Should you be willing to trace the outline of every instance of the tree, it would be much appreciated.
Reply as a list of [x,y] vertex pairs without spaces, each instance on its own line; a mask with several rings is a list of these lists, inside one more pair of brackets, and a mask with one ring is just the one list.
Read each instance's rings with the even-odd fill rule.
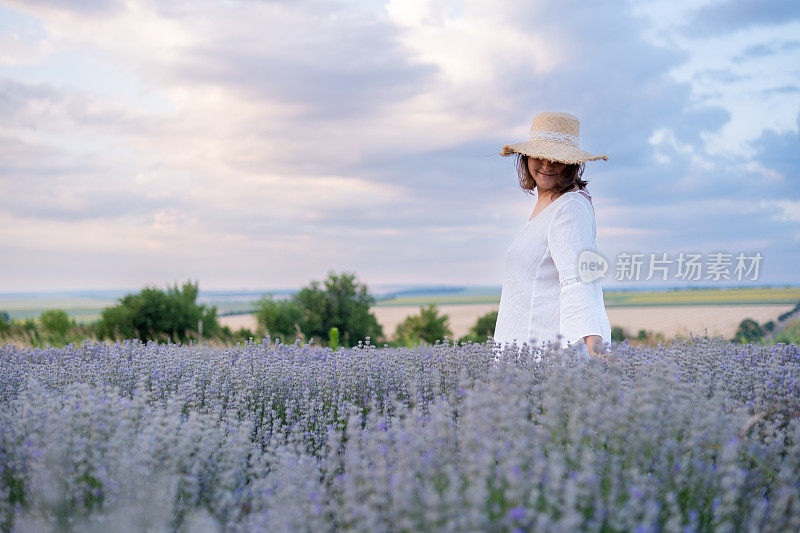
[[375,298],[368,293],[367,286],[358,282],[354,273],[343,273],[339,276],[331,271],[321,287],[318,281],[312,281],[309,286],[303,288],[292,298],[302,310],[303,318],[300,327],[306,338],[317,338],[328,344],[330,330],[335,327],[339,331],[341,345],[351,347],[368,337],[373,341],[383,336],[383,329],[370,309],[375,302]]
[[303,322],[303,310],[297,301],[291,300],[274,300],[270,297],[263,297],[257,304],[257,308],[256,315],[259,326],[274,339],[281,338],[284,343],[291,343],[298,338],[298,333]]
[[68,314],[64,311],[59,309],[51,309],[43,312],[40,316],[39,321],[41,325],[44,339],[54,345],[64,345],[69,342],[70,334],[77,326],[75,320],[70,318]]
[[257,336],[249,329],[242,327],[233,332],[229,326],[225,325],[226,326],[221,326],[217,334],[217,338],[227,344],[243,343]]
[[420,314],[408,316],[402,323],[397,326],[395,334],[395,341],[401,345],[412,347],[421,341],[431,344],[435,344],[436,340],[441,340],[446,336],[452,338],[452,333],[448,326],[449,315],[439,316],[437,308],[435,304],[431,304],[426,308],[420,307]]
[[764,332],[757,322],[749,318],[745,318],[739,325],[737,332],[732,340],[736,343],[756,343],[762,341],[764,336]]
[[628,337],[628,333],[624,329],[623,327],[619,326],[611,326],[611,337],[612,341],[622,342]]
[[199,321],[203,320],[204,331],[213,334],[219,331],[215,306],[209,309],[196,303],[199,290],[197,283],[186,282],[181,289],[176,285],[164,291],[150,287],[143,289],[140,293],[127,295],[121,299],[119,305],[103,310],[98,328],[98,336],[102,338],[123,339],[137,338],[143,341],[150,340],[185,342],[191,337],[197,334]]
[[0,334],[4,334],[10,330],[12,321],[9,313],[4,311],[0,311]]
[[498,311],[492,311],[479,317],[476,322],[467,335],[459,339],[459,342],[470,342],[485,343],[490,335],[493,337],[498,315]]
[[40,316],[40,322],[44,330],[48,333],[64,337],[68,334],[69,330],[76,325],[74,320],[70,319],[69,315],[65,311],[58,309],[51,309],[43,312]]

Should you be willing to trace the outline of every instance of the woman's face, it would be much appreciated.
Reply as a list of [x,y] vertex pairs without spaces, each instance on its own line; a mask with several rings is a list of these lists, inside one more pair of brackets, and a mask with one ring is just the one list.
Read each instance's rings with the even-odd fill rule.
[[558,184],[567,165],[563,163],[555,162],[543,159],[528,157],[527,162],[529,172],[534,179],[538,188],[545,190],[554,188]]

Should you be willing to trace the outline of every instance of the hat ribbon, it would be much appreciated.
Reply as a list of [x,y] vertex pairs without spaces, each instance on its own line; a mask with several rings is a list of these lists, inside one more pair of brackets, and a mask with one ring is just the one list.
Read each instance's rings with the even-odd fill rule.
[[577,136],[561,132],[542,130],[538,130],[530,132],[529,140],[539,140],[556,142],[576,147],[579,147],[579,140]]

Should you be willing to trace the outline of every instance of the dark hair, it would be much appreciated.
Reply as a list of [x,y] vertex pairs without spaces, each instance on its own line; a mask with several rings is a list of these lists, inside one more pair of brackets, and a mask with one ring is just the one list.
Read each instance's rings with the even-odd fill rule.
[[[556,188],[555,196],[559,196],[572,189],[576,186],[581,190],[589,183],[581,179],[586,165],[582,164],[575,164],[567,165],[561,175],[561,179]],[[537,185],[528,168],[528,156],[517,152],[516,157],[516,164],[520,185],[522,189],[531,194]]]

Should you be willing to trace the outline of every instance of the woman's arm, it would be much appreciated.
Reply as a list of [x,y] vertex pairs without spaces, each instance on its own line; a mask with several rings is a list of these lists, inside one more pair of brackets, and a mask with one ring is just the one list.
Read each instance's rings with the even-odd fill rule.
[[582,338],[586,344],[590,354],[594,357],[603,357],[605,353],[605,349],[603,345],[602,337],[598,335],[589,335]]
[[604,330],[604,303],[597,293],[595,284],[582,281],[578,274],[578,260],[582,250],[596,250],[594,239],[594,219],[589,206],[567,199],[555,215],[548,233],[548,246],[559,277],[560,288],[559,305],[559,334],[570,343],[575,344],[583,338],[590,353],[595,357],[603,348],[602,334]]

